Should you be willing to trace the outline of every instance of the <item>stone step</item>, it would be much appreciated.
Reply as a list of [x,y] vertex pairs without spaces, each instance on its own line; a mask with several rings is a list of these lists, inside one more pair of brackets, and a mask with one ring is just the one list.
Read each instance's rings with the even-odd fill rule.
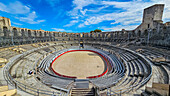
[[72,93],[84,93],[82,94],[87,93],[93,93],[93,91],[72,91]]
[[73,93],[75,94],[71,94],[71,96],[94,96],[94,93],[87,93],[83,94],[79,93]]
[[94,96],[94,90],[93,89],[89,89],[85,88],[86,89],[82,88],[73,88],[71,94],[71,96]]
[[71,90],[90,90],[92,89],[86,88],[74,88]]

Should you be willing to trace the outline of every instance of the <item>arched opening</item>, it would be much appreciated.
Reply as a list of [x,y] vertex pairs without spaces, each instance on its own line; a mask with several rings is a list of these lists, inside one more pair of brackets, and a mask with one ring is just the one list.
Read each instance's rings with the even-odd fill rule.
[[135,37],[135,31],[132,31],[132,36]]
[[18,36],[17,29],[15,28],[13,28],[14,37],[17,37]]
[[[51,37],[51,33],[49,33],[50,38]],[[63,34],[62,33],[62,35],[63,35]]]
[[42,37],[42,32],[40,30],[40,37]]
[[141,37],[141,31],[139,30],[137,34],[138,34],[138,37]]
[[24,38],[25,36],[25,34],[23,33],[25,33],[23,28],[22,30],[21,28],[21,33]]
[[124,32],[121,32],[121,35],[119,36],[123,37],[124,36]]
[[8,28],[4,26],[3,28],[4,36],[7,37],[9,36],[8,29]]
[[143,35],[146,36],[148,36],[148,32],[147,29],[145,30]]
[[153,35],[156,34],[157,30],[155,29],[154,28],[152,32],[154,33],[152,33]]
[[100,34],[98,34],[98,37],[100,37]]
[[31,30],[28,30],[28,37],[31,37]]
[[44,34],[45,38],[47,34],[46,33],[45,31]]
[[35,30],[34,32],[35,38],[37,35],[37,34]]

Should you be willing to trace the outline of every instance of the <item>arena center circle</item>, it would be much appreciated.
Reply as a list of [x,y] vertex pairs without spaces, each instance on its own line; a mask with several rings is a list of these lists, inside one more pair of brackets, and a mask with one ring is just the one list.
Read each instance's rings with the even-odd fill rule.
[[[54,59],[51,64],[51,68],[54,73],[59,76],[69,78],[85,79],[86,78],[96,78],[100,77],[104,75],[108,72],[108,63],[106,58],[101,54],[95,51],[91,50],[70,50],[61,54]],[[76,57],[77,55],[77,59]],[[91,62],[92,61],[94,62]]]

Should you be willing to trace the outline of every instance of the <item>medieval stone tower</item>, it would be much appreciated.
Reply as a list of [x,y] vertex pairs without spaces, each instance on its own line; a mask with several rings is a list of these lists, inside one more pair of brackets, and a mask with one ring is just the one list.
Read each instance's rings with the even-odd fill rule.
[[155,5],[154,5],[145,9],[144,10],[143,19],[143,23],[147,24],[147,26],[145,27],[149,28],[153,28],[154,27],[153,24],[154,21],[157,21],[161,23],[162,22],[162,18],[164,7],[164,5],[162,4],[157,4]]
[[143,17],[142,24],[138,26],[135,30],[135,32],[139,33],[137,34],[140,35],[141,35],[149,29],[158,29],[159,25],[159,24],[163,23],[162,19],[164,8],[164,4],[156,4],[152,6],[145,9],[144,8]]

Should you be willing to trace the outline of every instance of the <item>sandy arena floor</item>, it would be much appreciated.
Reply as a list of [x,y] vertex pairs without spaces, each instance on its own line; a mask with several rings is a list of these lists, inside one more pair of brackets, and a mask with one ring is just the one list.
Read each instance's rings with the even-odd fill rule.
[[92,52],[84,51],[77,51],[73,52],[70,52],[63,55],[56,60],[53,64],[52,68],[57,72],[60,74],[68,76],[75,76],[79,79],[85,79],[87,77],[91,76],[95,76],[103,73],[104,71],[105,65],[103,59],[97,54]]

